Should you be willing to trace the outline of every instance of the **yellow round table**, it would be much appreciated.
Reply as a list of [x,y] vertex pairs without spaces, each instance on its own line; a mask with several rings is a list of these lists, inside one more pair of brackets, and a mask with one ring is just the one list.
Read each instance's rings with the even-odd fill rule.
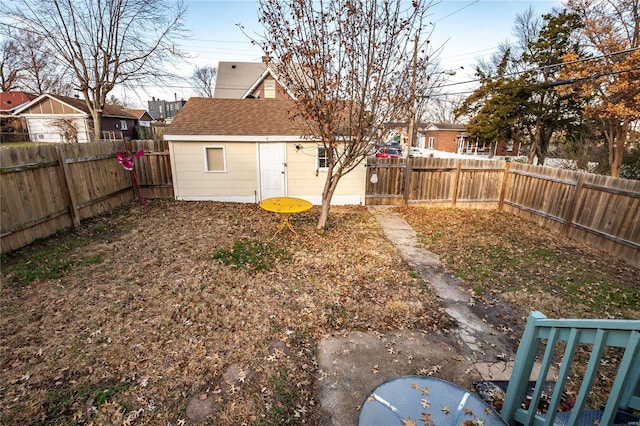
[[303,199],[291,197],[274,197],[263,200],[259,205],[263,209],[272,212],[280,214],[282,218],[282,221],[274,236],[284,229],[285,226],[289,228],[296,236],[297,234],[290,222],[290,216],[296,213],[300,213],[308,210],[312,207],[312,203]]

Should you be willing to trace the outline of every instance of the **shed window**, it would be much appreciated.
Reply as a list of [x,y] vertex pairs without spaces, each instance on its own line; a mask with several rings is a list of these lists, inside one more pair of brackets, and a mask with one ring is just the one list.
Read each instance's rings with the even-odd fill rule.
[[435,137],[431,136],[428,139],[428,148],[430,149],[434,149],[434,147]]
[[226,167],[225,154],[224,147],[205,147],[205,172],[226,172]]
[[328,168],[329,164],[327,152],[327,149],[323,146],[318,146],[317,149],[317,168],[326,170]]
[[120,130],[128,130],[127,121],[125,120],[121,120],[120,123]]

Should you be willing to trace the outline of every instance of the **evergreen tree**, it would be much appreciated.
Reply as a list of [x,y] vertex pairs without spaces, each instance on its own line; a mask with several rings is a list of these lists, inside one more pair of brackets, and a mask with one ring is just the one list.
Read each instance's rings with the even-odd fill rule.
[[545,15],[540,23],[531,19],[532,11],[527,15],[521,15],[518,19],[519,48],[505,48],[499,58],[493,58],[495,66],[477,65],[477,74],[481,79],[481,86],[457,109],[457,114],[470,116],[468,130],[471,137],[486,143],[495,143],[511,140],[529,149],[529,161],[533,162],[536,157],[541,164],[547,155],[553,135],[569,132],[570,127],[581,122],[583,102],[576,92],[565,88],[559,89],[558,81],[565,55],[571,53],[577,56],[582,56],[575,32],[583,26],[577,15],[563,11]]

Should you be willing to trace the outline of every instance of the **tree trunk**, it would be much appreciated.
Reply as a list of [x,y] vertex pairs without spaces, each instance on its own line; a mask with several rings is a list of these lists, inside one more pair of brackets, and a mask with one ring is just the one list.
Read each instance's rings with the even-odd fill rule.
[[94,141],[98,141],[102,139],[102,134],[101,136],[102,131],[101,126],[102,115],[102,111],[94,110],[92,113],[93,125],[94,137]]
[[609,119],[606,127],[609,128],[605,131],[605,135],[608,146],[610,174],[613,177],[620,177],[620,171],[623,159],[628,131],[629,124],[627,120],[624,120],[622,124],[613,119]]
[[624,129],[619,129],[622,131],[618,132],[613,131],[611,132],[612,136],[609,142],[610,162],[610,175],[613,177],[620,177],[620,171],[623,160],[624,153],[625,147],[625,133]]
[[539,165],[543,166],[546,159],[548,153],[548,149],[553,132],[552,130],[546,130],[541,128],[540,131],[539,155]]
[[610,175],[613,177],[620,177],[620,171],[622,163],[622,159],[621,155],[614,153],[614,157],[613,160],[610,165]]
[[317,228],[319,230],[324,230],[326,226],[328,219],[330,207],[330,201],[331,197],[328,197],[328,198],[323,195],[322,199],[322,203],[320,216],[318,221]]
[[[532,141],[528,155],[528,160],[529,164],[534,164],[534,162],[539,153],[540,149],[540,132],[536,131]],[[538,157],[538,164],[540,164],[539,159]]]
[[332,198],[335,190],[339,181],[340,175],[333,175],[333,170],[330,168],[328,171],[327,179],[325,183],[322,196],[322,200],[321,213],[318,221],[317,228],[319,230],[325,230],[328,220],[330,207]]

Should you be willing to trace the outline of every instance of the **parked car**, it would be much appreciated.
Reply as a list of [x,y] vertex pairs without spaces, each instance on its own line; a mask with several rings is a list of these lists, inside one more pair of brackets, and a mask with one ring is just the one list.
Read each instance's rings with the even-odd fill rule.
[[376,157],[381,158],[399,158],[403,155],[399,149],[390,147],[389,146],[385,146],[381,148],[376,152]]
[[409,156],[412,157],[422,157],[426,156],[424,152],[421,148],[415,147],[411,147],[409,151]]

